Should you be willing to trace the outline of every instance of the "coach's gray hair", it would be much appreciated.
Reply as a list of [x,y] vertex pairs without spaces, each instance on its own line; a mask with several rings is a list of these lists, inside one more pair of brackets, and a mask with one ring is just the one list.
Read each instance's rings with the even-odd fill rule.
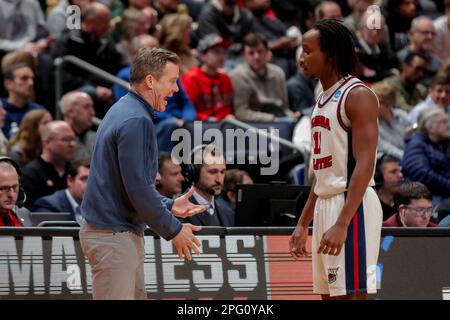
[[162,76],[166,65],[169,62],[179,65],[181,62],[179,56],[171,51],[160,48],[141,48],[137,53],[136,57],[131,66],[130,79],[131,84],[135,83],[139,83],[149,74],[158,79]]

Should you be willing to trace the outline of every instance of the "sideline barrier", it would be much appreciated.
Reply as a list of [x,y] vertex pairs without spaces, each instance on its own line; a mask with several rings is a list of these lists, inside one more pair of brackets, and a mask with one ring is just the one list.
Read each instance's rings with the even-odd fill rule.
[[[270,228],[221,228],[205,227],[198,236],[202,243],[202,255],[194,257],[193,261],[179,261],[171,243],[154,236],[150,230],[146,231],[146,245],[145,272],[146,286],[150,299],[320,299],[312,291],[312,274],[310,257],[295,262],[288,252],[288,240],[293,228],[288,227]],[[78,228],[0,228],[0,299],[91,299],[92,288],[90,267],[82,253],[78,238]],[[450,228],[421,229],[417,228],[383,228],[379,262],[377,269],[381,289],[374,299],[450,299]],[[311,236],[307,241],[310,247]]]

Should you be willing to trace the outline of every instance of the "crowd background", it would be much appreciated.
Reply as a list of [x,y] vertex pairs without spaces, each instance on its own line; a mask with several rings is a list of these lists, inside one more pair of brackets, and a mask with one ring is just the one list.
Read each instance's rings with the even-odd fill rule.
[[[30,211],[71,211],[75,222],[88,177],[90,157],[95,139],[94,117],[102,118],[112,104],[126,94],[126,90],[72,65],[66,65],[63,75],[63,97],[55,102],[55,58],[73,55],[129,82],[131,62],[140,47],[161,47],[176,52],[182,60],[178,92],[169,98],[166,112],[157,114],[155,119],[160,156],[158,188],[164,196],[173,197],[183,192],[186,183],[183,169],[166,156],[173,146],[169,138],[173,131],[195,120],[219,124],[225,119],[235,119],[265,127],[287,126],[291,129],[289,139],[305,151],[310,149],[310,114],[321,87],[315,79],[309,79],[298,67],[296,60],[302,52],[302,34],[311,28],[314,22],[323,19],[339,19],[355,33],[358,56],[358,77],[374,90],[380,100],[378,160],[376,171],[376,187],[388,226],[450,226],[450,131],[449,127],[450,97],[450,0],[345,0],[331,1],[309,0],[58,0],[0,0],[0,128],[0,155],[8,156],[18,164],[20,171],[11,171],[11,165],[0,162],[0,226],[14,224],[13,204],[17,203],[21,190],[25,194],[24,205]],[[197,222],[233,226],[236,183],[262,182],[258,174],[246,167],[237,165],[219,169],[202,166],[197,184],[209,184],[216,190],[214,200],[207,199],[211,204],[210,216]],[[272,179],[293,183],[299,163],[309,160],[292,156],[282,159],[278,176]],[[79,27],[73,28],[73,9],[75,5],[81,14]],[[231,219],[212,219],[219,211]]]

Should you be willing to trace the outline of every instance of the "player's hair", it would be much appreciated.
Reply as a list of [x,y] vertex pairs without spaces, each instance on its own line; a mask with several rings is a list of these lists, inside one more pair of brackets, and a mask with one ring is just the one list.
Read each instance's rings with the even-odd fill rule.
[[355,45],[356,44],[356,40],[355,36],[341,21],[333,19],[325,19],[315,23],[312,28],[319,31],[319,43],[321,51],[325,53],[328,57],[329,61],[341,76],[352,75],[356,73],[356,67],[357,57]]

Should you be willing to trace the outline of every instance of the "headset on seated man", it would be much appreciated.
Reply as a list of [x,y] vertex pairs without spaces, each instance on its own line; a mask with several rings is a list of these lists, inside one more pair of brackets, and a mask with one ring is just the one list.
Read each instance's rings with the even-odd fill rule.
[[[190,163],[181,162],[182,172],[184,177],[189,184],[197,184],[200,179],[200,174],[203,163],[205,149],[209,149],[213,156],[217,155],[216,154],[216,150],[219,150],[217,145],[211,144],[203,144],[197,146],[193,148],[189,156]],[[196,156],[201,150],[202,158],[201,163],[195,163]]]
[[4,162],[8,163],[14,167],[18,176],[19,180],[19,188],[18,197],[16,203],[17,207],[23,207],[26,200],[26,195],[22,186],[21,181],[21,170],[19,164],[11,158],[5,156],[1,156],[0,158],[0,162]]

